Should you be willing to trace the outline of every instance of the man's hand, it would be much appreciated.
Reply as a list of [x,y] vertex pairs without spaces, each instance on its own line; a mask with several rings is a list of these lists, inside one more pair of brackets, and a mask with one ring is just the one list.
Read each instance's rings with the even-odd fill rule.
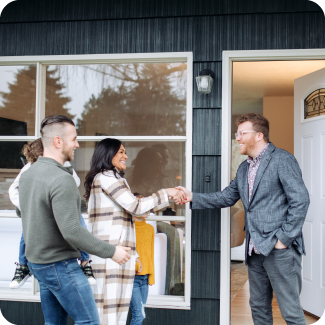
[[130,259],[130,255],[127,252],[132,249],[130,247],[116,246],[116,249],[114,254],[112,258],[112,260],[121,265],[125,263]]
[[278,239],[275,246],[275,249],[285,249],[288,247],[286,246]]
[[164,190],[166,190],[169,197],[169,198],[173,198],[176,204],[183,204],[186,198],[184,192],[179,190],[175,188],[168,188]]
[[191,202],[193,198],[193,193],[188,190],[185,188],[181,186],[179,186],[175,188],[183,192],[185,196],[185,202],[183,203],[190,202]]

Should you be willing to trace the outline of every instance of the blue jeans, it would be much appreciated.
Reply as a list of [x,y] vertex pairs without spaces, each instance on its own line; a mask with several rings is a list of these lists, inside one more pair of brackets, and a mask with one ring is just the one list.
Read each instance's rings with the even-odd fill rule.
[[130,325],[141,325],[143,320],[145,317],[145,305],[147,300],[148,294],[148,275],[135,275],[134,283],[133,287],[132,296],[131,300],[130,305],[132,312],[132,319]]
[[47,264],[36,264],[28,262],[29,269],[34,276],[39,282],[40,290],[41,303],[46,325],[68,325],[68,314],[72,317],[76,325],[100,325],[98,313],[94,297],[90,286],[76,259],[68,259],[59,262]]
[[[25,243],[24,238],[22,233],[19,249],[19,264],[22,265],[27,265],[27,261],[25,253]],[[89,261],[89,254],[83,251],[80,251],[81,257],[78,259],[81,261]],[[81,225],[85,228],[87,229],[86,225],[81,215]]]
[[252,256],[248,256],[248,271],[250,290],[250,303],[254,325],[273,325],[272,307],[273,291],[274,291],[282,316],[288,325],[306,325],[306,321],[304,315],[303,310],[300,304],[300,294],[302,286],[301,267],[301,255],[292,246],[285,249],[273,249],[268,256],[253,253]]

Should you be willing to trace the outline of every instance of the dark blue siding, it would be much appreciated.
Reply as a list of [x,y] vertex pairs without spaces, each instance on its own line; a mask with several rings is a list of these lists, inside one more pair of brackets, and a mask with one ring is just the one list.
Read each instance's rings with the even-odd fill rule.
[[60,21],[83,20],[91,20],[137,18],[167,17],[190,16],[215,15],[246,14],[256,13],[301,12],[309,12],[320,11],[319,5],[303,0],[277,0],[269,1],[251,0],[247,1],[239,0],[200,1],[174,0],[157,1],[147,0],[125,0],[115,1],[99,0],[95,1],[83,0],[63,0],[41,1],[19,0],[19,2],[11,2],[5,9],[3,14],[2,21],[9,22],[36,21]]
[[[320,48],[325,47],[324,36],[324,16],[322,12],[308,12],[306,13],[233,15],[217,16],[136,19],[84,21],[26,23],[16,23],[0,24],[0,55],[49,55],[72,54],[121,53],[168,52],[193,51],[194,62],[222,61],[222,51],[227,50],[293,49],[304,48]],[[217,77],[217,84],[221,79],[221,70]]]

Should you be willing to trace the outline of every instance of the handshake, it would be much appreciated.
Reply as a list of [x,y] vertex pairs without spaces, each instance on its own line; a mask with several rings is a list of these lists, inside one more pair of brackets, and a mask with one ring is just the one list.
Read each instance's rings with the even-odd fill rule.
[[[179,204],[184,204],[192,201],[193,193],[183,187],[179,186],[175,188],[168,188],[164,190],[166,190],[169,197],[169,199],[173,198],[176,204],[181,205]],[[120,265],[121,265],[127,262],[130,258],[131,257],[128,252],[131,248],[129,247],[116,246],[116,250],[114,255],[111,259]],[[140,264],[140,267],[139,272],[141,272],[142,268],[142,264]]]
[[175,203],[178,204],[178,205],[187,203],[192,201],[193,193],[181,186],[179,186],[175,188],[170,188],[164,189],[167,191],[169,198],[170,199],[174,199]]

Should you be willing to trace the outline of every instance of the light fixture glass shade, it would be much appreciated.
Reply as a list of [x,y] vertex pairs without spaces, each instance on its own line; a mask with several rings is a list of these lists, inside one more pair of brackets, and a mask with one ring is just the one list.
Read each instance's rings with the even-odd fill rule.
[[202,76],[197,76],[196,79],[198,90],[199,92],[203,94],[207,94],[211,93],[212,85],[213,85],[213,81],[214,79],[209,75],[204,75]]

